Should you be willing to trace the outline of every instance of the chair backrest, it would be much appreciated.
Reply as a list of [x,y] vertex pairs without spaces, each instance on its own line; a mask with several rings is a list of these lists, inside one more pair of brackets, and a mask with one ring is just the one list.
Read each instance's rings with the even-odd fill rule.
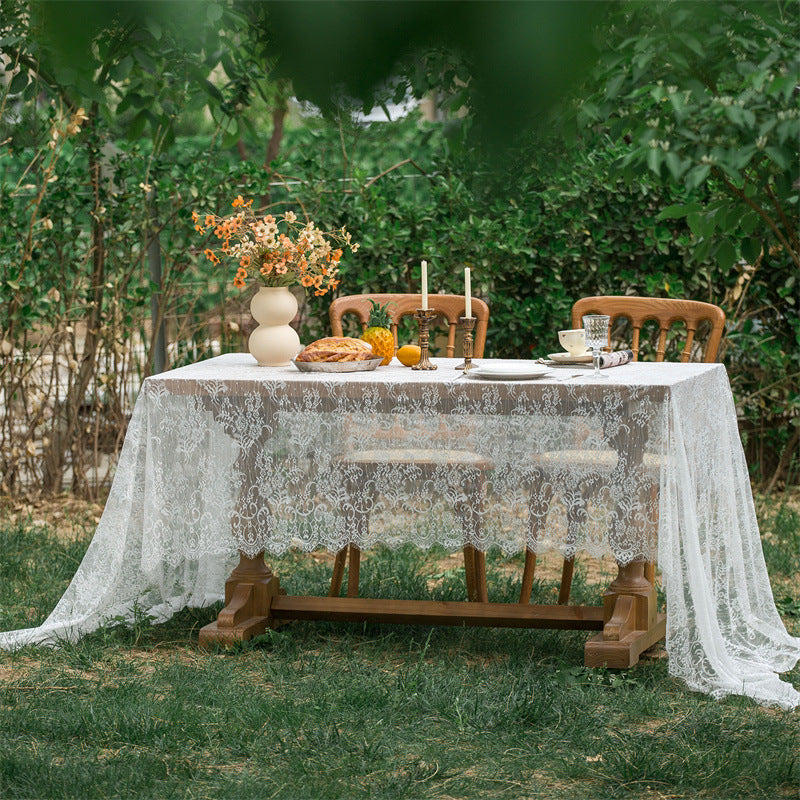
[[704,362],[715,362],[725,323],[725,315],[722,309],[715,305],[699,301],[631,296],[597,296],[579,299],[572,307],[572,328],[582,327],[582,317],[587,314],[605,314],[609,316],[611,326],[619,318],[629,319],[632,329],[631,347],[636,361],[638,359],[640,334],[643,324],[651,319],[659,324],[659,336],[656,355],[656,361],[663,361],[666,349],[667,335],[672,325],[677,322],[685,322],[687,337],[680,358],[680,362],[688,362],[691,357],[695,335],[701,322],[708,321],[711,327],[705,346]]
[[[329,309],[329,317],[333,336],[343,336],[342,317],[348,313],[356,314],[363,331],[368,325],[371,299],[381,305],[389,304],[387,311],[391,319],[391,329],[396,349],[398,344],[397,333],[399,321],[404,317],[412,316],[421,305],[421,294],[401,294],[371,294],[342,296],[332,302]],[[447,357],[453,357],[455,353],[455,339],[459,318],[464,316],[465,308],[465,297],[460,295],[428,294],[429,307],[435,310],[448,323]],[[472,314],[476,319],[473,344],[473,353],[476,358],[483,357],[489,316],[489,309],[485,301],[472,297]]]

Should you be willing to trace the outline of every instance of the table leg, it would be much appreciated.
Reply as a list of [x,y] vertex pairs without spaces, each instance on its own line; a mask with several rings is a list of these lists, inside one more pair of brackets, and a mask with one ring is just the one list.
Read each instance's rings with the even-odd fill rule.
[[585,665],[589,667],[602,666],[614,668],[628,668],[637,663],[641,653],[666,635],[666,615],[657,613],[655,587],[645,576],[645,561],[635,561],[625,566],[619,565],[617,578],[612,582],[604,596],[604,631],[591,639],[585,645]]
[[270,607],[272,596],[285,595],[285,591],[280,588],[278,579],[264,561],[264,553],[260,552],[256,557],[251,558],[240,552],[240,563],[232,572],[225,585],[225,606],[221,611],[216,621],[202,628],[199,635],[200,646],[209,647],[213,641],[224,645],[246,640],[265,631],[267,627],[276,627],[277,623],[271,616]]
[[347,591],[347,597],[357,597],[359,589],[360,561],[361,551],[356,545],[351,543],[348,548],[349,556],[348,582]]
[[331,597],[338,597],[340,593],[348,551],[348,546],[344,546],[335,556],[333,571],[330,587],[328,595]]

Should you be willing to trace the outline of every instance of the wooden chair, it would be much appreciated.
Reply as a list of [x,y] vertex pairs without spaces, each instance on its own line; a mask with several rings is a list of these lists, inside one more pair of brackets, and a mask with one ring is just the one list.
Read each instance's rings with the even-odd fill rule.
[[[725,314],[719,306],[699,301],[629,296],[594,296],[580,299],[572,307],[572,327],[577,328],[582,327],[582,316],[589,314],[605,314],[609,316],[612,329],[618,319],[625,318],[630,321],[632,332],[631,348],[634,354],[634,360],[638,360],[641,330],[646,321],[656,321],[660,327],[655,361],[662,362],[665,357],[667,337],[674,323],[684,323],[686,327],[686,341],[679,360],[684,363],[692,360],[693,351],[704,349],[705,354],[702,360],[707,363],[715,362],[725,323]],[[699,326],[704,322],[710,323],[710,332],[703,348],[695,341]]]
[[[705,363],[715,362],[725,324],[725,314],[718,306],[698,301],[627,296],[594,296],[580,299],[572,306],[571,323],[573,330],[582,327],[582,317],[587,314],[607,314],[610,318],[610,330],[621,317],[629,321],[632,333],[631,347],[636,361],[639,357],[641,333],[644,324],[649,321],[657,321],[659,330],[655,361],[661,362],[665,358],[668,334],[675,323],[685,323],[686,339],[680,355],[680,362],[687,362],[699,355]],[[617,462],[617,453],[612,450],[579,450],[534,454],[534,468],[532,481],[540,487],[538,492],[530,492],[542,498],[542,487],[551,487],[543,493],[548,498],[554,486],[547,481],[553,471],[569,462],[591,467],[599,475],[609,472]],[[519,603],[529,603],[533,584],[536,560],[536,552],[527,549]],[[558,600],[560,604],[568,603],[574,568],[574,558],[565,558]],[[542,509],[534,509],[532,501],[529,517],[529,541],[536,541],[544,525]],[[567,511],[567,526],[575,531],[585,516],[585,506],[573,505]],[[657,491],[658,472],[661,463],[656,458],[646,456],[643,467],[654,473],[653,491]],[[703,322],[709,323],[710,329],[704,347],[697,339],[698,329]],[[645,577],[653,584],[656,566],[650,561],[645,568]],[[593,487],[587,485],[581,489],[584,501]]]
[[[349,493],[360,491],[371,484],[369,477],[377,465],[389,461],[412,464],[425,477],[446,462],[448,467],[459,472],[466,500],[455,510],[461,521],[465,537],[474,537],[479,529],[485,494],[485,473],[494,467],[490,460],[478,454],[459,450],[425,449],[410,441],[408,448],[387,450],[373,449],[346,453],[340,460],[340,466],[348,478]],[[421,294],[375,294],[344,296],[333,301],[328,309],[333,336],[343,336],[342,317],[347,314],[355,314],[363,330],[367,327],[372,300],[382,305],[387,304],[396,350],[398,345],[397,333],[400,320],[413,314],[421,305]],[[428,294],[429,307],[437,311],[448,327],[447,357],[454,357],[457,326],[465,311],[465,297],[457,295]],[[332,598],[340,594],[345,566],[349,559],[347,597],[358,596],[360,564],[360,549],[351,544],[337,553],[329,593]],[[488,602],[484,554],[470,545],[465,545],[464,554],[468,598],[473,601]],[[490,310],[484,301],[472,297],[472,313],[475,318],[473,353],[475,358],[483,357]],[[369,514],[355,511],[349,522],[353,536],[365,533]]]
[[[397,335],[399,322],[403,317],[412,316],[421,305],[421,294],[375,294],[371,295],[354,295],[339,297],[331,303],[329,313],[332,335],[343,336],[342,317],[347,314],[355,314],[363,330],[367,328],[372,299],[381,305],[389,304],[388,310],[391,321],[391,329],[397,349],[398,343]],[[464,316],[465,306],[465,298],[459,295],[437,294],[428,294],[429,307],[436,310],[448,325],[448,335],[446,351],[447,357],[454,357],[456,332],[460,317]],[[473,349],[474,357],[478,358],[483,356],[489,317],[489,309],[486,303],[479,299],[472,297],[472,313],[476,320]]]

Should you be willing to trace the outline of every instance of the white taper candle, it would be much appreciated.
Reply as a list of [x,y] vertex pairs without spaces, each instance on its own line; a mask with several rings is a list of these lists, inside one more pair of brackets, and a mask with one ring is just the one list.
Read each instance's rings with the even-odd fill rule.
[[470,268],[465,268],[465,317],[469,318],[472,317],[472,308],[471,285],[471,273]]
[[422,303],[421,307],[424,311],[428,309],[428,289],[427,266],[427,261],[423,260],[421,263],[421,285]]

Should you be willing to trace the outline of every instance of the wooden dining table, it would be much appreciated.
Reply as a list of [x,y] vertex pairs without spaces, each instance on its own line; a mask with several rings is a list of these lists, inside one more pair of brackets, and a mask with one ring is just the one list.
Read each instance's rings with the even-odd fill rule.
[[[80,636],[109,618],[146,612],[159,621],[186,605],[207,605],[225,595],[218,618],[200,632],[200,644],[239,641],[292,618],[588,630],[586,665],[629,668],[649,646],[665,636],[671,672],[692,687],[719,696],[736,692],[790,708],[799,694],[775,673],[791,668],[800,654],[800,641],[788,636],[777,614],[769,588],[727,373],[721,364],[632,363],[603,371],[605,379],[591,379],[588,368],[564,367],[537,375],[532,361],[479,362],[506,367],[500,378],[461,373],[455,359],[433,359],[437,369],[416,371],[397,365],[350,373],[302,373],[295,366],[260,368],[249,354],[227,354],[147,378],[138,399],[103,518],[75,579],[44,626],[0,635],[0,647]],[[530,552],[614,558],[618,571],[597,606],[497,602],[486,596],[444,601],[287,594],[266,562],[287,552],[405,545],[482,553],[496,549],[508,556]],[[649,561],[658,561],[667,608],[658,609],[656,590],[644,571]],[[352,470],[353,452],[376,454],[367,479]],[[464,458],[481,463],[480,480],[465,480]],[[551,455],[558,466],[544,473],[536,465]]]
[[[313,448],[313,463],[319,463],[321,447],[327,447],[326,469],[340,487],[346,480],[335,472],[347,463],[348,447],[380,444],[380,458],[391,473],[395,459],[403,458],[400,471],[383,481],[392,485],[393,511],[415,509],[422,493],[425,504],[435,499],[418,482],[404,490],[405,471],[416,454],[428,461],[432,447],[444,456],[440,471],[455,473],[457,486],[460,464],[450,454],[469,453],[491,464],[491,474],[482,476],[490,488],[481,495],[485,522],[460,544],[483,553],[496,544],[508,550],[509,538],[493,543],[489,524],[492,508],[508,514],[507,488],[526,486],[529,519],[537,489],[530,477],[533,462],[520,453],[498,454],[498,437],[506,436],[518,443],[519,432],[498,433],[497,424],[511,410],[507,400],[493,397],[499,391],[534,399],[546,397],[551,409],[544,423],[569,429],[566,446],[593,434],[602,436],[605,446],[623,450],[621,474],[615,476],[628,500],[648,483],[647,497],[635,499],[638,505],[652,504],[653,482],[642,471],[651,425],[623,426],[625,435],[597,415],[595,407],[607,406],[611,395],[625,419],[635,419],[642,392],[604,381],[579,382],[588,376],[587,369],[546,370],[529,362],[498,361],[500,378],[484,378],[480,369],[472,375],[452,371],[457,361],[441,359],[441,371],[415,372],[399,367],[377,371],[293,375],[282,387],[281,402],[287,409],[278,411],[251,448],[240,449],[237,469],[251,480],[253,467],[280,429],[301,427],[324,431],[319,443],[307,442],[288,458],[294,459]],[[216,621],[200,630],[200,644],[227,643],[249,638],[291,619],[469,626],[576,629],[599,632],[586,643],[586,665],[628,668],[638,661],[639,654],[665,636],[666,615],[658,612],[655,586],[643,574],[649,554],[643,541],[634,544],[642,516],[653,517],[652,508],[626,512],[633,536],[615,524],[614,539],[625,539],[617,575],[599,605],[541,604],[480,601],[403,600],[362,597],[287,595],[263,557],[275,547],[261,529],[236,532],[250,544],[225,584],[225,605]],[[225,394],[228,401],[244,405],[245,397],[260,389],[241,385]],[[353,541],[356,530],[344,530],[339,549],[355,544],[361,549],[381,540]],[[409,408],[410,388],[427,395],[424,410]],[[522,529],[515,547],[542,547],[540,542],[528,542]],[[363,407],[364,397],[377,386],[386,391]],[[196,387],[176,380],[170,391],[195,391]],[[252,504],[249,484],[239,490],[245,506]],[[650,385],[646,402],[649,406],[662,392]],[[319,477],[308,464],[305,479],[315,485]],[[349,483],[348,491],[363,498],[363,487]],[[341,510],[355,499],[347,496],[336,503]],[[486,393],[493,395],[491,409],[482,404]],[[489,423],[491,441],[478,430]],[[538,448],[529,431],[530,455]],[[377,506],[382,502],[372,492],[368,502]],[[252,542],[263,544],[264,550],[254,554]],[[294,488],[291,503],[306,490]],[[230,421],[230,408],[216,418]],[[440,537],[452,545],[455,532]],[[312,393],[313,406],[300,409]],[[324,397],[316,392],[322,384],[328,389]],[[660,417],[654,412],[651,423],[661,425]],[[265,507],[275,503],[274,497],[264,499]],[[230,435],[235,436],[235,424],[228,423]],[[419,417],[427,414],[428,430]],[[476,407],[464,405],[467,397]]]

